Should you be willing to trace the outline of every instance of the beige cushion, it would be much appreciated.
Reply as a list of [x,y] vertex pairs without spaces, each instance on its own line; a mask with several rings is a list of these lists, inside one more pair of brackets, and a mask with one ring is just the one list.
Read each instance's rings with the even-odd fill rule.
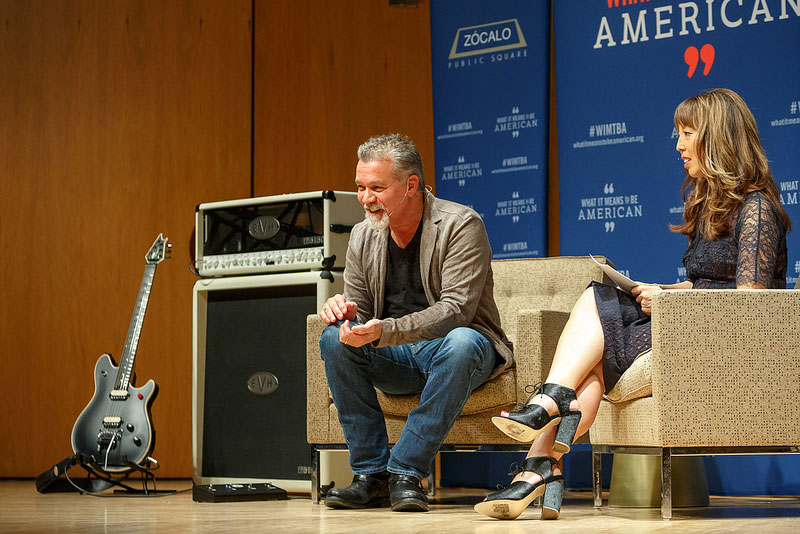
[[651,364],[652,350],[648,350],[639,355],[628,369],[624,372],[615,386],[605,396],[606,400],[615,403],[619,403],[629,401],[634,399],[652,396],[652,381]]
[[601,402],[594,422],[589,430],[590,442],[595,445],[661,446],[660,423],[658,416],[658,408],[654,398],[651,396],[627,402],[614,403],[606,402]]
[[[504,372],[476,389],[468,399],[462,411],[462,415],[468,415],[490,411],[497,411],[516,401],[516,382],[514,372]],[[385,415],[407,416],[412,410],[418,406],[420,399],[420,395],[395,395],[387,394],[378,390],[378,400]]]

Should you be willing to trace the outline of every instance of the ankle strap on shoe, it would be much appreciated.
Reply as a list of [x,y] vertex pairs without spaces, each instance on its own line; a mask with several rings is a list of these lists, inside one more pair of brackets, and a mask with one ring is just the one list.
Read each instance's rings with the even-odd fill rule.
[[570,409],[569,408],[571,401],[576,399],[576,394],[574,390],[558,384],[550,383],[546,383],[540,388],[541,393],[553,399],[557,406],[559,411],[559,415],[563,416],[569,413]]
[[544,479],[548,479],[553,477],[552,467],[558,465],[558,460],[551,457],[544,456],[540,457],[531,457],[526,459],[521,465],[522,471],[533,472],[537,473]]

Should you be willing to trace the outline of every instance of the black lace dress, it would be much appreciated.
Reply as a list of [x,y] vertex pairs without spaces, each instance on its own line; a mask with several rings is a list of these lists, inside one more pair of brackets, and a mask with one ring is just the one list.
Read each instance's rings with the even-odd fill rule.
[[[787,261],[786,232],[781,219],[770,201],[760,191],[749,194],[742,206],[732,235],[712,241],[707,240],[699,234],[691,240],[683,258],[687,276],[695,289],[711,289],[732,288],[756,281],[768,288],[785,288]],[[603,373],[606,392],[610,391],[637,356],[651,347],[650,317],[644,313],[631,295],[613,287],[597,283],[592,283],[605,340],[603,360]]]

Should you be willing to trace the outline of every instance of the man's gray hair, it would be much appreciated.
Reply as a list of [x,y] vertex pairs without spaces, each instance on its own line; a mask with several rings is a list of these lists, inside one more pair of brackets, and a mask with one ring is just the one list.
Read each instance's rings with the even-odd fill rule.
[[357,152],[359,161],[366,163],[382,160],[389,160],[392,164],[392,172],[398,180],[404,184],[411,175],[417,175],[420,183],[419,187],[423,190],[425,189],[421,158],[414,144],[407,136],[400,134],[389,134],[371,137],[359,147]]

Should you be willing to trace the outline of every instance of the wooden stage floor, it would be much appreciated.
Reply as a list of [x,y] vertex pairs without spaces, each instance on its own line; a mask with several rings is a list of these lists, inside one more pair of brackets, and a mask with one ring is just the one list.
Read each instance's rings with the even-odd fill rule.
[[[558,521],[539,521],[539,511],[531,507],[516,521],[503,521],[487,518],[474,512],[471,507],[487,492],[480,490],[439,490],[438,500],[428,513],[394,513],[385,508],[360,511],[327,509],[324,505],[314,505],[307,496],[295,496],[283,501],[220,503],[194,503],[189,490],[169,496],[147,497],[113,497],[102,498],[74,493],[38,494],[32,480],[0,480],[0,532],[58,532],[95,533],[167,532],[171,534],[202,532],[256,532],[342,534],[361,532],[393,534],[420,533],[450,534],[479,533],[517,534],[536,532],[604,533],[608,532],[643,533],[659,532],[680,533],[686,532],[723,533],[753,532],[763,534],[800,532],[800,500],[793,498],[712,498],[711,506],[705,508],[675,509],[672,521],[661,520],[659,509],[609,508],[605,501],[602,509],[594,509],[590,493],[571,493],[567,495]],[[188,490],[192,482],[184,480],[161,480],[158,489]]]

